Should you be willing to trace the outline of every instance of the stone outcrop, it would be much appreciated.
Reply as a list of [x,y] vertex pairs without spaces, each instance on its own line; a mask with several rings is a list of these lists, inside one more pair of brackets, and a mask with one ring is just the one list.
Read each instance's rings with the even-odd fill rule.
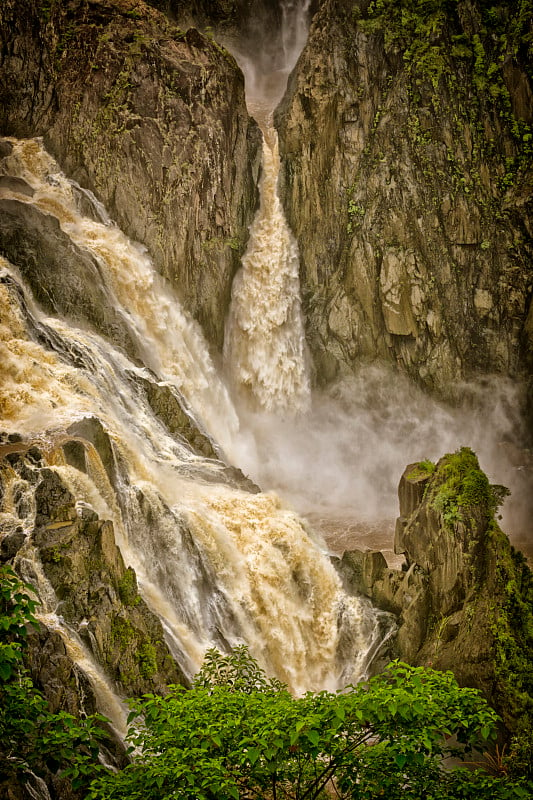
[[0,200],[0,251],[11,263],[15,264],[31,290],[35,299],[47,313],[58,315],[82,327],[88,325],[123,349],[134,361],[139,360],[138,343],[132,339],[130,330],[112,302],[97,261],[90,253],[76,246],[61,229],[57,219],[28,204],[12,199]]
[[[101,665],[118,692],[124,696],[137,695],[147,691],[165,692],[167,684],[186,681],[166,646],[161,624],[139,595],[134,570],[126,567],[116,543],[113,523],[99,519],[95,511],[85,503],[78,503],[57,472],[43,465],[36,447],[29,449],[22,441],[3,445],[5,453],[1,463],[2,506],[0,515],[1,531],[11,541],[18,533],[17,546],[2,547],[2,560],[12,560],[16,555],[23,571],[38,585],[38,576],[32,564],[37,558],[55,595],[56,611],[79,636],[97,663]],[[44,629],[37,637],[30,666],[38,685],[45,686],[52,709],[63,708],[77,714],[84,695],[84,678],[65,651],[58,634]],[[75,673],[77,686],[72,686]]]
[[260,155],[260,133],[245,108],[243,77],[230,53],[194,29],[184,32],[161,12],[137,0],[74,0],[68,3],[42,3],[35,0],[6,0],[0,12],[0,134],[22,137],[43,136],[45,145],[68,175],[96,194],[126,234],[146,245],[158,270],[176,287],[187,310],[201,323],[209,340],[220,347],[233,277],[242,255],[257,202],[256,182]]
[[400,514],[395,532],[395,551],[405,555],[403,570],[388,569],[376,553],[346,552],[338,568],[348,588],[371,598],[376,605],[397,615],[399,623],[395,654],[409,663],[453,671],[460,684],[479,688],[498,710],[509,730],[523,729],[533,704],[533,689],[527,666],[531,646],[530,627],[533,617],[533,576],[522,555],[515,552],[494,520],[495,510],[505,494],[504,487],[490,485],[471,450],[463,448],[457,453],[443,457],[436,466],[426,462],[407,466],[399,485]]
[[[502,31],[485,34],[479,3],[463,0],[436,33],[411,37],[408,24],[399,22],[403,3],[390,3],[389,18],[370,20],[367,2],[324,0],[314,18],[309,39],[276,116],[282,161],[281,185],[286,214],[300,246],[302,291],[309,343],[320,383],[356,369],[359,363],[379,359],[392,362],[427,388],[445,393],[452,381],[487,371],[514,376],[526,373],[533,354],[531,331],[532,187],[531,159],[527,154],[532,96],[528,74],[519,47],[486,75],[492,58],[497,63],[500,53],[492,50]],[[509,96],[515,122],[492,95]],[[483,72],[472,53],[482,51]]]

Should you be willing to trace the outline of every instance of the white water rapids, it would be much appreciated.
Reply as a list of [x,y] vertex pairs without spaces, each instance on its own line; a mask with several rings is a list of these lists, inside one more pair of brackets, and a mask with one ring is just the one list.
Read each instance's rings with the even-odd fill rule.
[[[34,191],[32,197],[5,189],[3,195],[53,214],[72,241],[97,257],[107,292],[129,326],[132,339],[144,345],[143,353],[150,372],[134,363],[100,335],[44,313],[26,295],[26,305],[17,309],[4,282],[1,339],[3,378],[0,400],[4,431],[21,433],[41,445],[76,498],[90,504],[102,518],[113,519],[118,543],[127,564],[135,568],[144,597],[162,619],[170,646],[185,673],[190,676],[198,669],[207,646],[247,642],[254,656],[273,674],[278,675],[297,692],[325,687],[360,678],[383,633],[382,618],[366,601],[346,596],[323,548],[295,513],[284,507],[275,494],[252,494],[216,482],[221,464],[197,456],[171,436],[135,390],[135,376],[150,376],[162,385],[177,386],[208,430],[230,449],[232,435],[238,440],[238,419],[222,380],[216,373],[197,326],[183,313],[176,298],[157,276],[145,252],[129,242],[116,227],[86,218],[77,211],[72,186],[37,140],[12,141],[13,151],[6,162],[12,176],[26,181]],[[60,460],[55,445],[66,437],[65,430],[73,421],[96,415],[108,432],[121,463],[127,466],[127,481],[113,487],[95,452],[89,476]],[[35,330],[48,331],[48,340],[59,343],[55,353],[30,338],[22,307]],[[355,644],[348,660],[338,661],[339,645],[348,636]],[[3,259],[3,275],[22,285],[16,270]]]
[[[78,189],[66,178],[38,140],[12,141],[13,153],[3,161],[6,174],[24,180],[33,190],[33,196],[2,187],[2,196],[29,204],[54,217],[73,243],[96,258],[104,291],[128,330],[143,363],[134,363],[116,346],[90,328],[42,312],[14,266],[0,258],[0,333],[2,430],[22,434],[39,445],[74,495],[114,522],[116,539],[126,563],[136,570],[143,597],[162,620],[169,646],[187,676],[195,673],[207,648],[246,642],[260,663],[299,692],[340,686],[365,676],[369,661],[389,629],[388,620],[363,599],[347,596],[330,562],[327,547],[295,509],[320,521],[333,549],[341,550],[340,532],[355,523],[376,524],[397,515],[395,488],[405,463],[425,457],[434,458],[462,444],[473,444],[486,468],[497,461],[512,470],[499,443],[514,424],[514,391],[502,384],[488,406],[481,426],[475,403],[472,412],[453,412],[431,401],[409,385],[374,367],[328,395],[310,392],[300,301],[297,246],[285,222],[276,189],[279,166],[276,134],[269,119],[304,40],[307,3],[286,3],[281,53],[272,72],[258,73],[244,54],[239,58],[246,75],[249,101],[265,132],[261,207],[250,234],[250,245],[235,283],[224,354],[231,390],[213,363],[199,327],[185,313],[172,290],[157,274],[144,248],[128,240],[87,192],[100,222],[83,215],[77,205]],[[165,429],[138,388],[141,379],[181,392],[198,423],[212,436],[226,456],[270,492],[253,494],[223,483],[221,463],[198,456]],[[57,447],[71,423],[89,416],[98,417],[110,437],[113,450],[127,474],[112,485],[95,451],[88,475],[61,461]],[[26,301],[18,303],[14,286],[20,287]],[[509,476],[496,474],[494,479],[510,485]]]
[[245,76],[247,107],[259,124],[263,133],[262,176],[260,186],[260,207],[250,231],[249,244],[239,272],[234,279],[230,312],[227,320],[224,353],[225,368],[231,379],[234,391],[246,406],[264,411],[297,413],[309,410],[311,396],[305,338],[300,299],[298,247],[285,219],[277,189],[280,164],[277,133],[273,124],[273,112],[285,90],[288,77],[305,42],[309,0],[295,2],[284,0],[281,4],[282,15],[280,37],[273,42],[263,35],[259,42],[252,29],[251,37],[232,48]]

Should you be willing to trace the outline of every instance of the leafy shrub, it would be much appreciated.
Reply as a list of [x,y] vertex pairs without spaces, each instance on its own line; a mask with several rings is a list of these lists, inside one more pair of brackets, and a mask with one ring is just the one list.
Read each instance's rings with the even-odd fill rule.
[[30,625],[38,626],[34,613],[37,604],[30,596],[31,587],[22,583],[11,567],[5,565],[0,568],[0,782],[9,781],[24,783],[30,770],[40,777],[60,771],[71,780],[75,789],[94,777],[100,740],[105,736],[99,725],[105,719],[98,714],[80,721],[66,712],[51,713],[46,700],[34,685],[23,663],[23,655]]
[[240,799],[307,800],[336,796],[340,798],[452,800],[482,797],[495,800],[528,797],[527,788],[519,782],[502,781],[485,773],[442,769],[442,758],[494,741],[497,716],[474,689],[460,689],[452,675],[396,662],[367,683],[336,694],[324,692],[294,698],[282,684],[268,678],[242,646],[228,656],[211,649],[192,689],[173,686],[166,697],[150,694],[131,702],[129,740],[132,746],[132,762],[121,772],[102,774],[92,783],[87,800],[236,800]]

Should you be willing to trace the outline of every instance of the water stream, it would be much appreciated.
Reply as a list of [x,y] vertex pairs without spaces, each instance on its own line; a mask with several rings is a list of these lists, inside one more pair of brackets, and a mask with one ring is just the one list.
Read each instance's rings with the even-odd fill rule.
[[185,443],[170,435],[139,390],[138,378],[178,389],[203,426],[230,451],[239,436],[239,418],[221,378],[217,375],[198,327],[185,315],[171,289],[158,278],[146,253],[128,240],[115,226],[84,217],[77,208],[74,188],[37,140],[11,141],[14,149],[6,164],[11,174],[33,188],[33,195],[4,188],[3,197],[40,209],[57,220],[72,242],[96,258],[105,290],[143,356],[144,366],[134,361],[88,326],[81,328],[64,318],[46,315],[33,300],[17,269],[2,259],[3,324],[0,336],[4,377],[0,400],[5,431],[21,433],[52,454],[67,436],[69,425],[90,415],[98,418],[108,433],[117,459],[127,473],[112,484],[95,451],[90,450],[88,474],[50,456],[50,462],[74,496],[114,522],[116,539],[126,563],[136,570],[142,595],[163,621],[169,645],[187,676],[197,671],[207,646],[246,643],[265,668],[288,683],[296,692],[335,686],[362,677],[383,634],[382,617],[363,599],[346,596],[321,542],[295,513],[283,505],[275,494],[252,494],[219,481],[222,467],[219,461],[195,455]]
[[231,305],[226,327],[224,361],[234,392],[245,407],[293,415],[309,410],[311,397],[307,353],[300,298],[298,247],[286,221],[278,194],[278,178],[280,167],[278,136],[273,123],[273,113],[285,90],[288,77],[305,43],[307,33],[309,0],[282,0],[281,5],[281,28],[277,37],[251,29],[240,42],[232,44],[232,50],[244,73],[247,106],[250,113],[257,121],[263,133],[262,174],[260,185],[260,206],[250,231],[249,244],[239,272],[234,279]]
[[[145,249],[127,239],[89,192],[83,196],[95,209],[91,218],[79,211],[80,187],[68,180],[38,140],[14,141],[12,155],[3,161],[6,174],[24,181],[33,191],[27,194],[5,184],[1,196],[33,207],[54,218],[73,244],[96,259],[100,283],[138,355],[132,358],[93,327],[42,311],[15,266],[0,258],[0,335],[2,428],[41,445],[44,453],[53,453],[74,421],[97,416],[109,436],[115,458],[124,470],[113,485],[96,452],[88,448],[91,464],[87,474],[50,458],[74,496],[114,522],[116,539],[127,565],[135,567],[144,599],[161,618],[169,646],[185,674],[192,677],[208,647],[246,643],[262,665],[298,692],[335,688],[361,679],[391,624],[364,599],[347,596],[330,562],[328,547],[299,512],[314,516],[333,550],[344,529],[355,522],[387,526],[397,513],[395,487],[407,461],[437,456],[459,444],[477,444],[473,424],[478,412],[453,412],[426,398],[406,382],[391,383],[388,372],[374,368],[327,393],[311,393],[300,301],[297,247],[284,219],[276,188],[279,163],[272,113],[305,40],[308,2],[284,3],[280,44],[270,70],[258,69],[245,48],[237,54],[246,76],[248,101],[264,132],[261,206],[250,233],[250,244],[235,282],[225,345],[225,376],[217,371],[198,326],[186,315],[172,289],[157,274]],[[144,380],[177,393],[203,430],[208,432],[222,452],[270,492],[253,494],[224,480],[222,463],[196,454],[157,418],[141,389]],[[500,402],[490,406],[491,434],[483,439],[486,453],[505,461],[498,443],[514,423],[512,389],[501,383]]]

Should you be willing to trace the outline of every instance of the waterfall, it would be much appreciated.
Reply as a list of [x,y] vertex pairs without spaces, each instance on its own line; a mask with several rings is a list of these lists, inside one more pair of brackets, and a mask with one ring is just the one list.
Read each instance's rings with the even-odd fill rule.
[[[23,579],[34,588],[40,604],[35,613],[36,618],[49,630],[59,634],[69,657],[85,675],[89,681],[99,709],[109,720],[117,736],[124,739],[127,732],[127,724],[128,708],[116,694],[102,667],[98,665],[75,631],[66,625],[62,617],[54,613],[58,605],[58,600],[52,587],[45,575],[37,552],[28,539],[17,557],[17,568]],[[80,704],[83,709],[83,697],[80,697]]]
[[[237,414],[197,326],[186,316],[171,288],[158,277],[145,251],[130,241],[99,211],[95,219],[84,216],[77,206],[79,195],[38,140],[10,141],[14,149],[3,165],[18,181],[1,188],[2,197],[22,208],[36,208],[53,218],[79,253],[90,253],[99,269],[91,279],[102,285],[135,353],[135,359],[84,321],[83,326],[58,314],[47,314],[36,304],[19,271],[4,258],[0,262],[3,316],[0,334],[3,377],[0,395],[4,429],[37,444],[75,498],[113,521],[116,540],[126,564],[135,568],[142,596],[162,621],[168,644],[186,676],[192,676],[199,667],[206,649],[214,644],[224,648],[244,642],[267,671],[282,678],[295,692],[334,687],[362,677],[389,621],[364,599],[347,597],[322,543],[297,514],[285,507],[274,493],[253,494],[226,478],[222,462],[194,453],[188,443],[173,435],[152,410],[141,388],[147,383],[179,392],[199,424],[230,451],[239,435]],[[87,468],[83,472],[56,456],[62,443],[72,438],[67,429],[87,417],[98,418],[108,435],[117,469],[113,481],[90,442],[85,442]],[[17,191],[23,180],[32,191]]]
[[[407,463],[425,458],[435,459],[467,443],[474,448],[491,480],[511,487],[512,495],[503,512],[504,526],[529,553],[529,471],[523,468],[529,456],[520,450],[523,422],[518,409],[523,406],[522,389],[511,381],[488,375],[459,389],[464,403],[454,408],[427,396],[410,381],[385,365],[362,365],[356,375],[344,376],[325,390],[310,391],[300,298],[298,248],[285,220],[277,190],[279,163],[277,132],[273,125],[273,111],[280,101],[307,36],[309,4],[308,0],[280,0],[281,25],[266,28],[264,20],[251,24],[239,41],[227,41],[244,74],[247,106],[263,131],[263,172],[260,187],[260,207],[250,230],[249,245],[233,284],[232,301],[225,332],[225,364],[239,409],[241,429],[248,431],[254,447],[240,448],[238,463],[260,485],[275,489],[285,500],[314,523],[334,552],[361,546],[385,550],[389,564],[402,562],[392,551],[398,479]],[[330,344],[333,354],[338,346],[333,335]]]
[[232,286],[232,301],[226,328],[224,355],[225,364],[235,390],[253,408],[294,413],[308,410],[310,403],[310,389],[305,338],[300,299],[298,246],[286,222],[276,187],[280,166],[277,133],[273,125],[272,114],[285,89],[288,75],[292,69],[305,42],[309,1],[299,2],[283,2],[281,28],[278,42],[262,41],[269,58],[264,53],[249,55],[256,45],[255,37],[234,50],[245,76],[245,86],[248,109],[261,126],[263,134],[262,178],[260,184],[260,207],[251,228],[248,247]]
[[[116,540],[126,564],[136,570],[141,594],[162,622],[168,646],[187,677],[197,672],[207,647],[248,643],[252,654],[269,673],[285,680],[294,692],[338,688],[366,676],[374,652],[391,631],[390,619],[363,598],[347,596],[330,561],[328,547],[301,513],[313,513],[334,551],[355,545],[350,526],[373,523],[371,548],[382,534],[390,548],[390,531],[374,530],[397,515],[395,486],[407,461],[437,456],[462,444],[481,442],[492,459],[504,460],[500,443],[508,428],[513,399],[504,386],[498,395],[485,390],[486,413],[480,419],[478,402],[469,413],[450,411],[383,370],[372,368],[325,393],[310,392],[300,301],[297,246],[285,222],[277,192],[279,159],[271,112],[281,96],[304,39],[308,2],[285,3],[278,46],[272,52],[271,41],[251,59],[252,44],[236,54],[246,75],[248,103],[264,132],[261,203],[240,274],[236,276],[225,344],[225,363],[234,391],[233,396],[212,359],[199,327],[187,316],[172,288],[157,274],[145,249],[124,235],[93,196],[66,178],[38,139],[10,140],[14,150],[2,160],[3,175],[14,178],[0,185],[0,197],[18,208],[34,210],[53,222],[92,271],[88,278],[108,304],[110,322],[42,308],[18,267],[0,257],[0,409],[3,429],[36,444],[77,500],[113,522]],[[74,438],[68,429],[88,418],[98,418],[107,436],[116,474],[112,478],[90,441],[83,441],[87,465],[85,472],[57,457],[62,443]],[[181,404],[192,421],[214,444],[211,455],[203,455],[163,421],[149,402],[146,385]],[[252,493],[243,481],[232,478],[216,455],[223,454],[270,492]],[[73,655],[91,673],[75,637],[63,625]],[[56,614],[55,600],[42,588],[48,614]],[[270,64],[265,72],[254,65]],[[31,533],[31,514],[25,524]]]
[[225,343],[224,358],[234,386],[260,408],[271,411],[302,411],[308,408],[310,400],[310,389],[306,359],[306,348],[301,310],[298,271],[299,262],[297,245],[287,226],[277,193],[277,180],[279,169],[277,133],[269,127],[263,141],[263,174],[260,186],[261,205],[250,232],[250,241],[239,272],[234,279]]

